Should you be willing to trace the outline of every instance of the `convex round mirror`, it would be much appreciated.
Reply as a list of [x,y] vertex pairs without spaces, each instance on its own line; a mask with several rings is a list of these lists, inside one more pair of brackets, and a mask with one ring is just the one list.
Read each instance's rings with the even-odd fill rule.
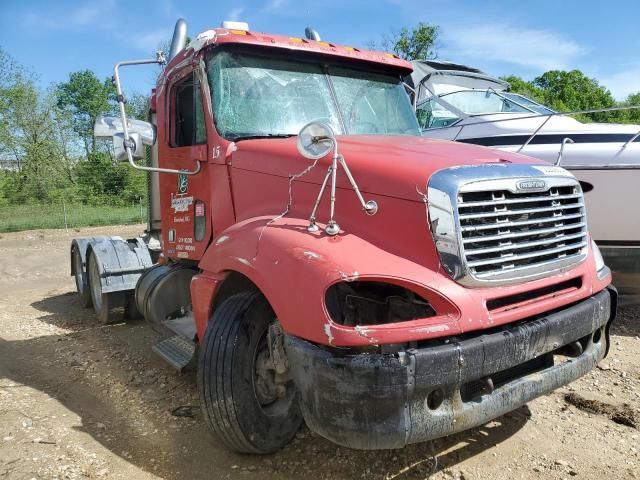
[[323,157],[328,154],[335,144],[335,135],[333,130],[328,124],[320,122],[311,122],[304,126],[300,131],[297,138],[297,147],[300,154],[306,158],[316,160]]

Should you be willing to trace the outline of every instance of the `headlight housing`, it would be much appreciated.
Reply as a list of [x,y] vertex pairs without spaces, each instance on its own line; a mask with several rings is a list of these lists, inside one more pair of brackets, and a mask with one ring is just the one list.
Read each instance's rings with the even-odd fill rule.
[[599,248],[595,242],[595,241],[591,240],[591,244],[592,250],[594,254],[595,264],[595,268],[597,273],[600,278],[602,277],[605,270],[606,266]]

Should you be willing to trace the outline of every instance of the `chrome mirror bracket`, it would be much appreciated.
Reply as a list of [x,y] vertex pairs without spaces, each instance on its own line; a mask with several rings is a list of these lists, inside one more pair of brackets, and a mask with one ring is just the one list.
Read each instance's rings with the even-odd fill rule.
[[306,158],[316,160],[326,156],[333,147],[332,161],[327,170],[310,216],[307,231],[312,233],[320,230],[316,223],[317,211],[330,179],[331,179],[330,202],[330,212],[329,221],[325,228],[325,233],[330,236],[336,236],[340,231],[340,225],[334,220],[335,208],[337,168],[341,165],[366,215],[375,215],[378,211],[378,204],[373,200],[365,201],[355,180],[344,158],[338,151],[338,144],[333,130],[329,125],[319,122],[311,122],[303,127],[298,135],[297,145],[299,153]]
[[135,145],[132,141],[129,131],[127,116],[125,106],[126,100],[123,94],[119,74],[120,68],[124,66],[158,64],[162,65],[166,63],[165,53],[158,51],[155,59],[150,59],[127,61],[117,63],[114,68],[114,75],[113,80],[116,88],[117,100],[119,105],[120,115],[122,122],[123,145],[130,165],[135,169],[144,171],[189,175],[194,175],[200,172],[201,168],[201,162],[196,160],[197,164],[196,168],[190,171],[184,170],[149,167],[139,165],[135,163],[133,147]]

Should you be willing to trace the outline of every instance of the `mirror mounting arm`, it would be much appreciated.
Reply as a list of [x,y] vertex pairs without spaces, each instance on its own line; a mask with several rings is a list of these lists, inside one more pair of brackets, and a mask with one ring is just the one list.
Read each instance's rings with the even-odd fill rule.
[[[297,146],[300,154],[306,158],[318,160],[333,150],[332,161],[327,170],[310,216],[307,231],[312,232],[318,232],[319,228],[316,222],[317,211],[329,182],[331,180],[330,197],[330,206],[329,219],[324,232],[331,236],[337,235],[341,230],[334,218],[335,210],[337,175],[338,165],[342,167],[366,215],[375,215],[379,209],[375,200],[365,201],[356,182],[351,173],[343,156],[338,152],[338,143],[330,126],[319,122],[311,122],[303,127],[298,135]],[[327,146],[319,150],[315,147],[319,145]]]
[[157,64],[163,65],[167,62],[163,52],[157,52],[156,59],[150,59],[126,61],[117,63],[114,68],[114,75],[113,79],[116,89],[117,98],[119,106],[120,114],[122,121],[124,144],[129,163],[134,169],[160,173],[168,173],[188,175],[194,175],[200,172],[201,168],[201,162],[197,160],[197,168],[191,171],[141,166],[135,163],[132,152],[135,147],[135,143],[130,137],[125,106],[126,100],[123,94],[119,74],[119,69],[124,66],[138,65]]

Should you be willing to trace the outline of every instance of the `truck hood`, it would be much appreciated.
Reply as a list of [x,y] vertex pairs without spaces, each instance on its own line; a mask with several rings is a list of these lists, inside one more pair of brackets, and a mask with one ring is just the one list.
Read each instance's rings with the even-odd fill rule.
[[[343,155],[360,189],[367,193],[422,202],[422,195],[432,174],[441,169],[457,166],[503,163],[514,164],[545,165],[544,161],[521,155],[478,146],[414,136],[356,135],[337,137],[339,153]],[[231,157],[232,167],[286,178],[303,173],[315,163],[300,156],[296,146],[296,136],[285,139],[258,139],[239,141]],[[297,182],[321,184],[331,161],[331,156],[327,155],[305,174],[295,178]],[[337,188],[350,188],[344,171],[339,167]]]

